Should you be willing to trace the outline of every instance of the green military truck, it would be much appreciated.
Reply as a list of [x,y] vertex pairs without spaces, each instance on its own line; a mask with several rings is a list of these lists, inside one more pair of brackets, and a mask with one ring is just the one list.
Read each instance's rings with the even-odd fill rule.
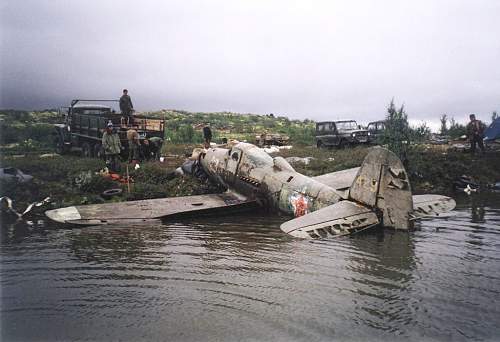
[[163,139],[164,135],[165,123],[163,119],[151,118],[139,115],[133,116],[131,121],[127,124],[120,113],[115,111],[111,105],[98,104],[101,103],[118,103],[118,100],[88,100],[76,99],[71,101],[70,107],[60,107],[59,112],[63,119],[63,123],[55,124],[54,141],[56,152],[62,154],[72,151],[80,151],[81,155],[85,157],[92,157],[103,158],[103,151],[101,143],[103,132],[108,122],[112,123],[114,128],[118,133],[124,149],[124,155],[128,154],[127,131],[131,129],[137,130],[141,142],[152,137],[159,137]]

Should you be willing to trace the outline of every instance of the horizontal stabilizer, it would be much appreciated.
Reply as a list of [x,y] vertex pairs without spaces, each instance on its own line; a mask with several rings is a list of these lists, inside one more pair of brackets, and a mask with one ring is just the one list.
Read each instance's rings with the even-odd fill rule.
[[454,209],[456,205],[456,203],[452,198],[440,195],[412,195],[413,203],[413,214],[412,212],[413,219],[418,219],[423,217],[432,216],[439,216],[450,211]]
[[359,167],[344,170],[330,173],[321,175],[320,176],[312,177],[315,180],[323,184],[333,188],[339,191],[348,190],[352,184],[359,170]]
[[211,194],[194,196],[176,197],[113,203],[98,204],[69,207],[51,210],[45,212],[46,216],[57,222],[64,223],[84,225],[99,225],[121,223],[126,222],[139,222],[149,220],[166,218],[181,214],[190,213],[194,214],[224,208],[238,207],[242,205],[255,202],[230,192],[220,194]]
[[283,223],[280,228],[286,233],[299,238],[320,238],[338,235],[345,235],[366,228],[377,225],[379,221],[375,213],[368,208],[350,201],[341,201],[332,205]]

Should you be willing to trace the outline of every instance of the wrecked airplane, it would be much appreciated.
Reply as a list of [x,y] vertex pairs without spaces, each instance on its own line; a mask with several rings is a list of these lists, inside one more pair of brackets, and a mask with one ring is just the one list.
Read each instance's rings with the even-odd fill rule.
[[453,198],[437,195],[412,195],[407,173],[399,159],[389,150],[379,147],[372,148],[360,167],[331,173],[316,177],[308,177],[299,173],[282,157],[272,157],[256,146],[248,143],[238,143],[230,148],[210,148],[199,153],[189,173],[204,176],[226,188],[225,193],[93,205],[75,206],[47,211],[46,215],[54,221],[64,223],[90,225],[110,224],[127,221],[139,221],[171,218],[183,214],[198,214],[220,209],[238,208],[256,205],[296,217],[282,224],[281,229],[286,233],[299,238],[319,238],[349,234],[381,225],[397,229],[411,229],[414,220],[427,216],[437,216],[450,211],[456,206]]

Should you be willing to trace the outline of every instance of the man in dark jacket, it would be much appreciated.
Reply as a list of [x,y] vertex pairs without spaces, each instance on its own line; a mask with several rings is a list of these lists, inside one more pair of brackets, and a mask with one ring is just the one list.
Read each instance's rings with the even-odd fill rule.
[[203,128],[204,146],[205,148],[209,148],[210,147],[210,143],[212,139],[212,132],[209,126],[208,125]]
[[119,103],[121,112],[123,117],[126,118],[127,124],[131,124],[131,117],[134,111],[133,105],[127,89],[123,89],[123,94],[120,98],[120,99]]
[[479,147],[484,155],[485,149],[483,142],[483,137],[484,127],[483,123],[479,120],[477,120],[474,114],[470,114],[470,121],[467,127],[467,133],[471,146],[471,153],[474,154],[476,149],[476,143]]

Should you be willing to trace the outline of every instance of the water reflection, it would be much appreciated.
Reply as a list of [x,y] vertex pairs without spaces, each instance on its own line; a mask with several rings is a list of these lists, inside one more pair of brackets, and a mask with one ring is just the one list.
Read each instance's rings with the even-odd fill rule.
[[386,230],[382,230],[376,235],[367,234],[351,239],[352,245],[357,252],[347,256],[351,262],[348,269],[353,271],[352,282],[356,292],[356,299],[355,320],[358,324],[367,325],[380,330],[392,332],[400,332],[405,329],[404,326],[412,321],[414,309],[408,302],[408,288],[413,280],[413,272],[416,267],[414,248],[411,234],[407,232]]
[[[2,315],[2,340],[72,340],[79,339],[102,340],[116,339],[129,340],[316,340],[431,339],[440,340],[493,339],[500,336],[500,304],[497,299],[500,292],[500,202],[466,197],[460,200],[456,215],[447,219],[421,221],[418,230],[410,233],[379,230],[346,238],[312,241],[296,240],[282,233],[278,226],[288,218],[262,215],[234,215],[227,217],[204,218],[137,226],[65,228],[41,225],[37,226],[16,225],[2,230],[1,259]],[[17,322],[23,322],[23,329],[19,329]]]
[[3,243],[20,243],[27,237],[33,234],[46,234],[46,221],[35,217],[33,220],[10,220],[2,219],[0,226],[0,241]]
[[471,222],[476,223],[482,223],[486,221],[484,219],[485,215],[485,200],[484,196],[471,196],[470,198],[471,218]]

